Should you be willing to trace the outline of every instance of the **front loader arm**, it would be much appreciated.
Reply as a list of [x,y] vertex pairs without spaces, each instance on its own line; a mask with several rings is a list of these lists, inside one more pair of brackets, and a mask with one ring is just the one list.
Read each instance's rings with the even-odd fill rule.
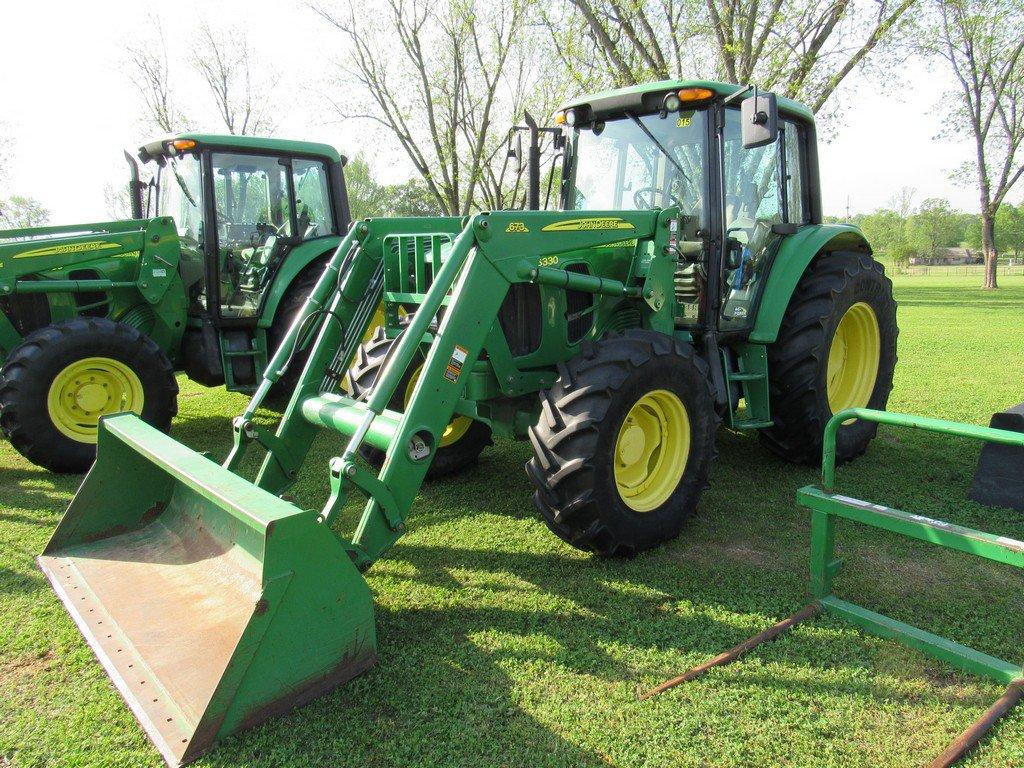
[[[479,358],[511,284],[539,280],[545,268],[549,276],[559,271],[539,265],[556,263],[559,254],[621,241],[626,236],[652,242],[658,254],[667,242],[670,213],[647,211],[567,219],[566,213],[535,213],[505,212],[477,215],[454,243],[452,250],[372,393],[363,417],[343,455],[332,463],[332,495],[320,518],[330,521],[345,502],[348,487],[356,486],[370,497],[354,536],[352,554],[360,568],[370,565],[404,533],[408,512],[425,476],[438,439],[453,416],[464,391],[464,378]],[[424,361],[423,369],[403,415],[384,411],[448,291],[452,290],[447,311]],[[356,451],[378,418],[377,413],[396,423],[379,476],[375,476],[356,462]],[[652,291],[646,283],[628,286],[614,281],[598,281],[582,289],[643,297],[661,307],[660,292]]]
[[[279,496],[292,485],[319,428],[330,428],[349,438],[343,452],[330,462],[331,495],[317,517],[324,524],[332,523],[354,488],[369,497],[349,550],[358,567],[367,568],[405,532],[405,522],[445,428],[459,407],[470,371],[485,349],[510,285],[526,282],[638,299],[656,313],[667,311],[664,294],[671,289],[671,270],[665,268],[671,210],[568,215],[563,212],[503,212],[479,214],[462,227],[457,219],[370,219],[356,224],[330,261],[326,271],[269,366],[267,376],[247,410],[235,423],[235,447],[224,466],[235,471],[247,444],[255,439],[267,452],[255,484]],[[338,391],[383,294],[385,261],[406,239],[450,237],[458,230],[456,237],[365,402]],[[304,369],[276,433],[253,423],[256,408],[303,332],[317,334]],[[558,270],[559,255],[617,244],[626,239],[638,242],[638,267],[625,282]],[[443,306],[448,305],[404,414],[389,410],[394,394]],[[357,458],[364,441],[386,452],[380,474],[367,469]]]

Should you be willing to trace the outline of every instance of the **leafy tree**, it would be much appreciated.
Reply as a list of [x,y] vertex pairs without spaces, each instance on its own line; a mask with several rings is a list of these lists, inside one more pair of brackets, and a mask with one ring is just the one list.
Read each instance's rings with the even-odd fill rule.
[[345,172],[345,182],[352,219],[356,220],[372,216],[382,216],[386,210],[387,200],[384,186],[377,183],[373,177],[370,165],[364,157],[358,154],[346,163]]
[[905,227],[906,221],[900,214],[893,210],[887,209],[880,209],[872,213],[858,217],[854,220],[862,230],[874,249],[888,255],[891,249],[898,245],[906,245]]
[[909,267],[911,258],[918,255],[917,250],[910,244],[904,241],[900,241],[894,245],[889,249],[888,254],[892,260],[898,272],[905,272]]
[[411,179],[401,184],[391,185],[384,188],[385,196],[388,200],[387,209],[389,215],[402,217],[407,216],[439,216],[444,214],[422,179]]
[[945,199],[929,198],[922,203],[918,212],[910,219],[909,240],[919,252],[933,258],[937,256],[940,249],[956,246],[961,242],[965,233],[960,215],[951,209],[949,202]]
[[974,177],[978,185],[982,248],[985,260],[985,288],[997,289],[997,268],[996,215],[1007,194],[1024,173],[1024,162],[1019,155],[1024,144],[1024,0],[932,0],[936,4],[929,30],[920,38],[923,51],[942,58],[948,63],[956,81],[955,99],[944,102],[950,118],[950,131],[959,134],[966,125],[975,143],[975,160],[955,173],[962,178]]
[[996,245],[1001,252],[1012,251],[1015,257],[1019,257],[1024,250],[1024,202],[1017,206],[1004,202],[1000,207],[995,218]]
[[374,178],[370,163],[361,155],[357,154],[345,165],[345,181],[349,200],[351,215],[354,220],[374,216],[437,216],[443,214],[435,198],[424,182],[419,179],[411,179],[405,182],[389,185],[380,184]]
[[50,212],[34,199],[23,196],[14,195],[4,200],[0,200],[0,226],[10,229],[16,229],[43,226],[49,222]]

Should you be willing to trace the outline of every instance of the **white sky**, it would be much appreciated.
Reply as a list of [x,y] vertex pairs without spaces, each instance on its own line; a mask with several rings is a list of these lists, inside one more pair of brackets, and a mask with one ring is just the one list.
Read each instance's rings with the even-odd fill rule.
[[[3,13],[4,42],[0,47],[0,127],[16,141],[7,192],[27,195],[41,201],[52,213],[53,223],[72,223],[107,219],[103,194],[105,184],[127,180],[122,148],[133,148],[148,137],[138,121],[139,99],[127,76],[124,61],[126,45],[148,24],[148,14],[160,11],[174,74],[180,78],[187,113],[209,109],[208,96],[192,81],[187,60],[190,47],[189,33],[201,17],[218,29],[244,27],[262,66],[278,68],[281,78],[278,88],[287,107],[279,118],[278,136],[329,142],[350,155],[360,150],[369,157],[381,181],[393,182],[408,177],[412,170],[396,142],[367,125],[341,124],[332,115],[320,94],[337,72],[333,62],[343,57],[343,38],[305,7],[285,0],[228,0],[216,3],[193,0],[159,3],[148,0],[106,0],[100,3],[34,1],[6,3]],[[952,183],[947,172],[970,157],[971,144],[935,140],[941,127],[936,103],[950,84],[941,67],[931,72],[922,64],[913,64],[880,94],[869,83],[854,81],[841,98],[846,102],[841,125],[820,124],[818,132],[831,138],[820,152],[825,213],[844,215],[848,199],[851,212],[869,211],[886,204],[903,185],[917,189],[916,200],[943,196],[963,210],[976,211],[977,195],[972,186]],[[200,126],[219,133],[215,120]]]

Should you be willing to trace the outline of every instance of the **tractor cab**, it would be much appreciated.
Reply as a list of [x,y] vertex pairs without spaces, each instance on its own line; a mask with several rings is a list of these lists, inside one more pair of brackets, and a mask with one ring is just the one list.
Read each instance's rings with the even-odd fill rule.
[[340,234],[348,224],[348,213],[342,178],[342,158],[330,146],[246,137],[186,134],[145,144],[139,151],[140,159],[155,166],[149,184],[133,183],[136,196],[133,202],[138,217],[171,216],[177,226],[182,252],[180,269],[189,300],[190,314],[208,316],[216,324],[247,324],[259,317],[269,287],[289,252],[308,241]]
[[634,210],[678,208],[679,214],[674,244],[678,261],[675,283],[677,326],[750,332],[767,269],[784,236],[809,223],[820,221],[820,206],[817,201],[817,169],[808,147],[813,147],[813,117],[803,105],[738,86],[699,82],[663,82],[597,95],[567,105],[556,113],[556,123],[562,126],[565,146],[561,188],[562,210]]

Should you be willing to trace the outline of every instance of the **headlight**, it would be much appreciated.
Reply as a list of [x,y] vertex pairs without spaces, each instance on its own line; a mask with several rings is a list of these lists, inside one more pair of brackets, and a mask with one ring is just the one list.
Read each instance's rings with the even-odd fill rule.
[[665,96],[663,103],[663,108],[668,112],[674,112],[679,110],[681,106],[681,100],[677,93],[671,92]]

